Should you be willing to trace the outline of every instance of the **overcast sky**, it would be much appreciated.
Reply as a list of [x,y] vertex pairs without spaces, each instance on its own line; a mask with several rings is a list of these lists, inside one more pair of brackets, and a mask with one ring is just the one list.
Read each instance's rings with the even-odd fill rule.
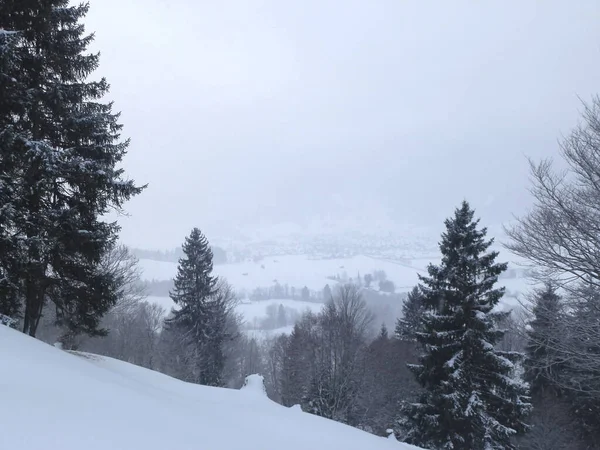
[[116,110],[121,110],[125,135],[133,139],[125,164],[128,174],[140,183],[150,183],[146,191],[128,204],[129,218],[122,220],[124,241],[132,245],[157,248],[177,245],[194,225],[212,235],[225,234],[231,229],[283,222],[303,223],[339,219],[349,227],[408,222],[422,225],[444,219],[463,198],[469,199],[487,223],[499,223],[522,211],[528,202],[526,155],[536,159],[557,154],[557,139],[577,122],[580,101],[600,91],[600,1],[474,1],[328,0],[214,1],[187,0],[92,0],[87,27],[96,33],[95,47],[102,55],[98,75],[107,76]]

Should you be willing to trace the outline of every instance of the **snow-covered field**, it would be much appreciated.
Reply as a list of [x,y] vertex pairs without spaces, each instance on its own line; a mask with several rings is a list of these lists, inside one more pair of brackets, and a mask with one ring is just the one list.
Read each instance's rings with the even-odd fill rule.
[[254,339],[259,342],[278,337],[283,334],[287,335],[291,335],[294,328],[293,324],[288,326],[267,330],[254,329],[244,330],[244,334],[250,339]]
[[249,386],[239,391],[188,384],[158,373],[112,359],[88,354],[74,355],[50,346],[0,324],[0,399],[0,449],[21,450],[37,449],[60,450],[129,450],[133,449],[154,450],[176,449],[181,450],[301,450],[311,449],[378,450],[407,450],[416,448],[372,435],[345,425],[275,404],[264,395],[258,377],[252,377]]
[[[275,336],[283,333],[288,334],[292,331],[294,325],[290,325],[270,330],[257,330],[260,326],[262,320],[268,317],[268,309],[272,304],[277,308],[281,305],[286,308],[286,314],[292,310],[299,316],[307,310],[316,313],[321,311],[323,304],[317,303],[286,299],[272,299],[261,301],[241,301],[236,307],[236,311],[243,316],[244,324],[248,329],[247,334],[259,339]],[[152,296],[145,299],[149,302],[162,306],[168,313],[174,304],[170,298]]]
[[[214,272],[228,281],[236,291],[252,292],[255,288],[268,288],[278,283],[282,286],[286,284],[297,289],[306,286],[313,291],[320,291],[327,283],[333,288],[338,282],[327,277],[337,275],[355,280],[359,273],[361,277],[376,270],[385,270],[388,279],[394,282],[397,292],[407,292],[418,283],[418,274],[425,274],[427,265],[431,262],[438,263],[434,258],[420,258],[408,259],[403,262],[362,256],[355,256],[350,258],[328,259],[314,259],[306,255],[286,255],[288,256],[268,257],[256,262],[249,262],[218,265],[214,266]],[[144,280],[166,280],[174,277],[177,269],[176,263],[145,260],[140,260]],[[517,293],[521,296],[532,288],[531,284],[526,278],[500,279],[499,286],[506,286],[508,294],[502,303],[514,307],[519,301],[512,295]],[[515,263],[523,263],[512,256],[500,253],[499,261],[510,261],[510,267],[520,267]],[[159,303],[169,310],[172,304],[169,298],[150,297],[151,302]],[[247,316],[247,320],[252,320],[254,316]],[[246,315],[243,306],[241,311]]]
[[[214,273],[226,279],[237,290],[253,291],[255,288],[272,286],[277,282],[282,285],[286,284],[297,288],[305,286],[314,291],[321,290],[327,284],[332,285],[336,282],[326,277],[340,275],[355,279],[360,273],[361,277],[376,270],[384,270],[390,280],[394,282],[399,290],[409,290],[417,281],[417,275],[418,269],[397,262],[363,256],[339,259],[312,259],[306,255],[286,255],[288,256],[268,257],[256,262],[250,261],[238,263],[218,265],[214,265]],[[164,280],[174,278],[177,268],[177,263],[148,260],[140,260],[140,265],[143,271],[143,278],[147,280]]]

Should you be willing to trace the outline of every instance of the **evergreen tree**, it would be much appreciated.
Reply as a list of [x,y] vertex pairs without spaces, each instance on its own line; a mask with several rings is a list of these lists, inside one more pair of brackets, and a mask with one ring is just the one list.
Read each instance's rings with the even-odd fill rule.
[[326,284],[323,290],[323,299],[325,302],[329,301],[332,297],[332,291],[329,285],[330,284]]
[[562,307],[561,300],[556,291],[556,287],[551,283],[546,283],[545,288],[535,293],[533,309],[533,320],[529,323],[528,342],[526,349],[526,357],[524,361],[525,373],[524,379],[530,384],[531,394],[540,394],[549,389],[555,389],[556,383],[560,375],[559,373],[564,366],[563,359],[560,355],[560,339],[565,338],[560,334]]
[[397,338],[408,341],[412,341],[416,340],[416,333],[421,329],[421,320],[424,313],[422,294],[417,286],[409,293],[402,307],[402,317],[397,320],[395,332]]
[[383,324],[382,322],[379,335],[377,339],[384,340],[384,341],[388,339],[388,332],[387,327],[384,322]]
[[[44,307],[50,299],[57,309],[57,317],[71,333],[103,334],[99,324],[101,318],[116,302],[116,282],[98,267],[103,256],[115,243],[119,229],[116,223],[105,222],[101,218],[111,209],[120,210],[124,202],[142,190],[129,180],[125,180],[123,171],[118,166],[126,152],[128,142],[120,139],[121,126],[110,102],[105,104],[98,102],[109,90],[106,80],[87,82],[87,78],[98,66],[99,55],[86,53],[94,35],[85,35],[82,21],[88,10],[88,4],[70,6],[68,0],[7,0],[0,2],[0,29],[18,31],[15,44],[11,49],[17,71],[11,77],[26,95],[22,96],[7,125],[5,113],[13,97],[0,93],[0,110],[4,116],[0,125],[3,180],[12,174],[18,174],[18,184],[15,189],[3,192],[3,202],[13,208],[9,223],[2,230],[3,245],[15,245],[7,236],[16,237],[20,261],[15,265],[14,254],[3,252],[0,256],[0,270],[6,275],[22,304],[23,331],[34,336]],[[10,151],[11,159],[3,160]]]
[[178,308],[172,310],[172,317],[166,320],[167,329],[181,336],[182,343],[189,351],[190,381],[206,385],[219,385],[221,381],[221,373],[223,366],[222,347],[226,324],[227,306],[217,287],[217,278],[212,275],[212,252],[205,236],[195,227],[183,245],[184,256],[179,260],[178,270],[174,282],[174,289],[169,295]]
[[559,333],[557,337],[562,340],[563,346],[560,353],[564,361],[554,373],[565,371],[561,385],[568,388],[573,414],[578,420],[578,424],[586,441],[590,444],[590,448],[597,448],[600,444],[600,390],[600,292],[595,284],[585,280],[572,292],[569,304],[570,314],[565,319],[567,323],[564,333]]
[[23,142],[15,119],[22,115],[25,107],[26,91],[22,80],[18,73],[19,69],[17,61],[16,48],[18,33],[13,31],[0,29],[0,206],[0,259],[4,262],[0,266],[0,315],[16,317],[20,311],[21,304],[19,278],[19,261],[23,261],[18,242],[18,238],[13,233],[16,215],[18,214],[16,200],[21,194],[18,180],[22,178],[22,173],[19,169],[19,158],[24,150]]
[[278,308],[277,319],[277,326],[278,328],[285,327],[287,324],[287,318],[285,310],[283,304],[280,304]]
[[591,413],[593,423],[597,422],[598,412],[593,410],[595,401],[589,409],[587,403],[581,408],[564,387],[564,382],[575,378],[570,370],[570,358],[565,357],[565,339],[571,339],[565,322],[568,318],[562,299],[558,294],[556,286],[551,282],[547,282],[544,287],[534,292],[531,299],[533,317],[529,324],[527,331],[528,341],[525,350],[526,356],[524,362],[524,378],[530,386],[533,407],[533,411],[529,418],[533,430],[519,440],[520,448],[576,449],[587,448],[581,446],[582,424],[585,428],[585,415]]
[[309,301],[310,299],[310,292],[306,285],[302,290],[301,293],[301,297],[303,301]]
[[424,390],[419,402],[409,406],[406,411],[407,441],[426,448],[445,449],[506,449],[515,448],[510,439],[527,428],[523,421],[530,408],[526,395],[526,385],[515,378],[515,364],[521,354],[497,351],[494,346],[504,334],[495,324],[509,313],[492,312],[505,290],[493,288],[499,276],[508,265],[496,263],[497,252],[486,252],[494,240],[485,241],[486,229],[478,229],[478,221],[473,220],[474,213],[465,201],[452,219],[447,219],[440,246],[442,260],[439,266],[429,265],[427,277],[420,277],[425,312],[422,322],[423,328],[417,335],[417,340],[425,350],[418,365],[412,365],[411,369]]

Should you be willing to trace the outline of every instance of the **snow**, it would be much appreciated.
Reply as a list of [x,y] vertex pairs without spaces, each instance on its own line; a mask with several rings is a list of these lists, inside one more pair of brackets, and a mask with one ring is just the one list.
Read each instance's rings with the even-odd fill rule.
[[290,335],[294,328],[293,324],[288,326],[281,327],[269,330],[255,329],[245,330],[244,332],[246,336],[250,339],[254,339],[259,342],[266,341],[270,339],[274,338],[283,334]]
[[264,377],[258,374],[254,374],[246,377],[245,382],[241,389],[244,395],[251,395],[256,398],[260,398],[268,400],[266,389],[264,383]]
[[446,362],[445,365],[449,368],[454,368],[455,365],[457,360],[460,358],[462,358],[463,353],[461,349],[460,351],[453,355],[451,359]]
[[[306,311],[310,311],[315,313],[319,313],[323,307],[322,303],[309,302],[297,300],[285,299],[271,299],[269,300],[253,301],[245,300],[240,302],[236,307],[236,312],[242,315],[246,325],[251,328],[259,328],[260,321],[268,317],[267,310],[272,304],[278,307],[282,304],[286,309],[286,311],[293,310],[300,315]],[[168,297],[149,296],[145,300],[151,303],[157,304],[164,308],[166,313],[169,313],[174,305],[173,301]],[[284,330],[288,328],[291,333],[291,327],[283,327]],[[280,334],[281,332],[275,334]]]
[[[390,280],[394,282],[397,292],[409,292],[418,282],[418,274],[425,274],[427,265],[431,262],[438,263],[434,258],[424,258],[412,259],[402,262],[360,255],[349,258],[315,259],[307,255],[267,256],[258,262],[251,261],[237,263],[214,265],[214,274],[226,279],[236,290],[251,293],[254,289],[272,287],[277,283],[300,289],[305,286],[314,291],[321,291],[327,283],[332,289],[338,282],[327,277],[339,275],[355,279],[359,273],[361,277],[376,270],[384,270]],[[168,280],[175,276],[177,269],[177,263],[140,259],[140,266],[145,280]],[[517,296],[530,290],[533,286],[532,282],[525,278],[505,278],[498,281],[496,287],[506,287],[507,293],[501,302],[508,308],[513,308],[519,305]],[[373,287],[377,287],[377,282],[373,281]]]
[[71,354],[36,340],[8,327],[0,326],[0,397],[4,406],[0,411],[0,423],[4,432],[0,433],[0,449],[97,450],[161,450],[173,448],[180,450],[265,450],[343,449],[348,450],[408,450],[417,448],[378,437],[345,425],[275,404],[260,394],[259,378],[251,377],[246,389],[239,391],[188,384],[158,373],[116,360],[89,354]]
[[[417,274],[421,269],[389,260],[381,259],[360,255],[351,258],[313,259],[306,255],[287,255],[285,256],[266,257],[261,260],[236,263],[215,265],[213,270],[215,274],[226,279],[236,290],[245,290],[250,292],[256,288],[273,286],[277,282],[282,286],[287,284],[291,287],[300,288],[305,286],[314,291],[321,291],[327,283],[332,287],[336,285],[336,281],[328,278],[337,275],[341,277],[345,274],[350,278],[356,278],[359,273],[362,278],[366,274],[378,270],[384,270],[390,280],[394,282],[398,292],[409,291],[418,281]],[[174,277],[177,269],[177,263],[140,259],[140,266],[143,271],[143,278],[147,280],[166,280]]]

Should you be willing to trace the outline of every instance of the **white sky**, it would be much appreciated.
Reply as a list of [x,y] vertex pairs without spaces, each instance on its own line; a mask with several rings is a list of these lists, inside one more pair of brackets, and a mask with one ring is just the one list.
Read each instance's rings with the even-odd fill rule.
[[206,230],[210,238],[233,229],[288,221],[302,224],[327,217],[352,226],[371,226],[385,221],[429,224],[446,218],[464,197],[470,200],[488,224],[505,221],[528,205],[526,155],[536,158],[556,155],[558,138],[576,124],[580,101],[600,92],[600,4],[597,0],[559,1],[494,1],[308,0],[302,1],[92,0],[87,30],[96,32],[96,45],[102,54],[98,75],[106,76],[112,87],[111,94],[132,143],[125,165],[129,175],[150,188],[128,204],[129,218],[123,220],[123,241],[139,247],[166,247],[178,245],[194,225]]

